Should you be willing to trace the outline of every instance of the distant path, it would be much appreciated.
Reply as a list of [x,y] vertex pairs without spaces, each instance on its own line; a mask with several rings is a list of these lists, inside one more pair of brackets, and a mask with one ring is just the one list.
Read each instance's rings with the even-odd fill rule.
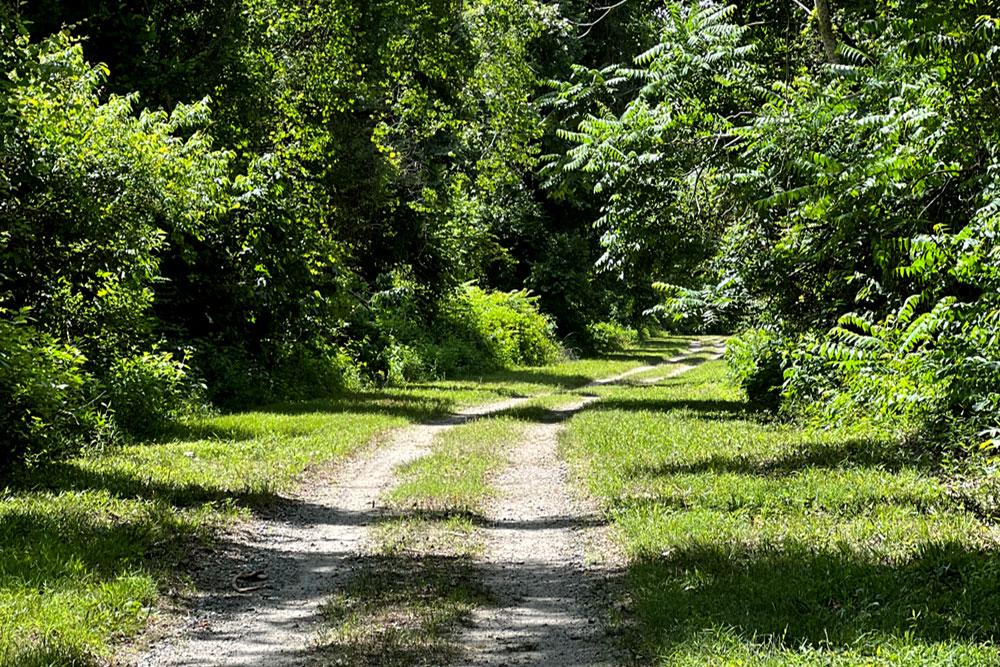
[[[157,642],[135,662],[142,667],[304,665],[313,658],[312,641],[322,621],[320,606],[352,572],[353,560],[363,548],[368,527],[380,517],[379,498],[394,485],[394,469],[429,453],[432,442],[442,431],[478,417],[500,413],[532,400],[526,396],[469,408],[432,423],[408,427],[392,433],[390,442],[340,466],[333,480],[305,484],[274,518],[251,520],[226,542],[216,559],[199,568],[200,593],[187,619],[170,636]],[[505,664],[495,647],[520,654],[528,661],[541,665],[597,665],[612,653],[602,649],[595,653],[590,641],[574,642],[592,637],[596,613],[590,606],[589,584],[584,581],[581,550],[572,535],[584,518],[566,495],[565,467],[554,455],[559,424],[541,424],[530,429],[514,456],[515,465],[498,481],[505,499],[491,511],[497,523],[489,529],[486,563],[497,567],[484,570],[484,581],[509,603],[489,616],[477,615],[477,629],[467,638],[478,663]],[[643,366],[587,386],[606,385],[658,367]],[[598,398],[590,397],[552,414],[565,416]]]

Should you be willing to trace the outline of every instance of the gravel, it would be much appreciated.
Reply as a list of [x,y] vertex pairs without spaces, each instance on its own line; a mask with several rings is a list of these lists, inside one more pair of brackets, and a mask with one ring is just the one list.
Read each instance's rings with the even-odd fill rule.
[[[394,469],[427,454],[435,437],[444,430],[475,418],[501,412],[525,403],[530,398],[516,398],[464,410],[439,421],[401,429],[386,442],[339,466],[336,473],[305,482],[294,497],[285,498],[272,518],[256,518],[240,526],[209,554],[194,559],[194,581],[200,592],[191,603],[186,616],[132,663],[142,667],[308,665],[321,622],[320,606],[338,584],[347,580],[364,545],[368,527],[381,516],[380,498],[394,483]],[[496,479],[497,500],[487,508],[486,548],[477,565],[483,582],[495,595],[499,603],[478,611],[459,640],[469,649],[470,665],[600,666],[614,664],[618,658],[599,620],[602,616],[596,587],[607,575],[603,565],[586,563],[586,544],[594,542],[593,533],[602,530],[598,512],[583,499],[572,497],[567,488],[567,467],[556,454],[560,423],[598,397],[590,396],[552,411],[552,421],[531,426],[518,444],[510,467]],[[588,386],[607,385],[657,367],[644,366]]]

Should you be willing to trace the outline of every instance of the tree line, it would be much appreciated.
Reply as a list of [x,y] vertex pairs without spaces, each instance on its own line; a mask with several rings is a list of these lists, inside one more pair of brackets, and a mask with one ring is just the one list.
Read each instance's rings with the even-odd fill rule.
[[0,381],[8,462],[41,460],[86,446],[155,435],[196,404],[228,408],[324,394],[348,387],[550,361],[565,347],[587,349],[605,341],[655,302],[648,280],[627,289],[592,268],[601,250],[585,196],[569,208],[553,204],[534,173],[544,144],[557,140],[535,101],[545,81],[558,77],[578,59],[603,59],[625,40],[643,40],[642,7],[619,14],[579,39],[594,6],[584,0],[563,4],[515,0],[364,0],[136,0],[110,4],[88,0],[0,2],[0,295]]
[[1000,405],[997,281],[998,27],[995,7],[983,0],[915,0],[770,2],[545,0],[144,0],[42,0],[0,4],[0,346],[3,427],[12,461],[36,461],[84,446],[157,434],[193,405],[232,407],[339,391],[346,387],[552,361],[564,347],[584,350],[619,344],[650,321],[693,331],[732,332],[730,366],[752,400],[764,407],[824,421],[874,416],[902,434],[990,445]]
[[547,161],[546,172],[557,187],[582,179],[606,195],[599,224],[604,230],[609,262],[654,277],[665,299],[659,308],[681,321],[733,330],[729,360],[735,376],[758,405],[822,423],[874,419],[899,437],[935,448],[955,444],[992,453],[1000,409],[1000,306],[997,280],[1000,148],[1000,20],[995,4],[981,1],[885,0],[864,2],[818,0],[814,3],[668,3],[658,10],[658,43],[619,65],[578,69],[554,94],[553,102],[572,122],[560,129],[571,148]]

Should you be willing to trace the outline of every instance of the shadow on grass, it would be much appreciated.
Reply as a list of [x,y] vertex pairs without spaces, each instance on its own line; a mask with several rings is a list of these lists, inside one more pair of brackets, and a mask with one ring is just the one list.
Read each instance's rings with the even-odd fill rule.
[[838,649],[851,647],[876,634],[929,642],[986,642],[1000,633],[1000,559],[991,551],[970,549],[960,544],[922,544],[912,558],[892,564],[854,550],[822,550],[805,543],[786,543],[747,549],[738,545],[685,547],[661,558],[651,558],[634,564],[630,574],[635,608],[647,627],[657,629],[646,638],[650,650],[660,655],[712,628],[727,628],[749,641],[795,650],[805,645]]
[[607,398],[586,407],[587,410],[606,411],[655,412],[689,411],[696,412],[698,419],[734,420],[736,419],[754,417],[745,402],[724,400],[678,400],[656,399],[628,399]]
[[[461,635],[462,630],[471,627],[475,610],[506,617],[502,629],[494,627],[489,637],[472,640],[484,655],[476,655],[476,664],[573,665],[577,667],[593,667],[609,663],[586,638],[594,621],[567,606],[566,599],[578,593],[588,574],[582,569],[570,566],[553,566],[531,561],[521,564],[473,563],[465,558],[392,554],[357,558],[348,579],[339,586],[324,610],[331,630],[320,639],[321,655],[316,664],[355,667],[407,667],[418,665],[468,664],[470,637]],[[511,594],[511,590],[490,591],[479,582],[516,579],[532,582],[532,590],[526,590],[527,599]],[[619,584],[620,574],[605,573],[600,585],[608,587]]]
[[429,383],[424,383],[418,382],[408,383],[402,388],[424,391],[436,391],[444,393],[453,391],[462,392],[489,391],[488,392],[502,398],[510,398],[525,397],[524,393],[499,386],[499,383],[493,385],[489,379],[483,379],[479,382],[472,381],[470,378],[465,381],[457,382],[451,382],[446,386]]
[[50,463],[4,481],[9,490],[17,492],[44,491],[57,493],[71,491],[105,491],[113,496],[124,499],[142,499],[164,503],[177,507],[191,507],[209,503],[224,503],[258,509],[269,508],[279,498],[275,493],[267,491],[241,491],[195,483],[179,483],[163,482],[117,470],[98,471],[87,468],[75,461]]
[[[666,357],[677,355],[687,352],[690,347],[690,342],[685,340],[674,342],[660,341],[658,344],[654,343],[644,347],[628,349],[620,351],[600,354],[600,358],[609,360],[633,362],[643,365],[654,365],[663,362]],[[695,352],[691,354],[698,354],[701,352]]]
[[382,521],[416,520],[441,522],[459,517],[477,527],[489,527],[495,530],[533,530],[544,531],[571,528],[577,529],[608,526],[609,520],[603,516],[596,514],[582,517],[578,515],[545,517],[539,520],[489,520],[479,513],[469,510],[453,509],[441,510],[415,507],[411,508],[391,508],[380,510],[372,516]]
[[428,421],[447,413],[455,407],[455,401],[447,398],[423,396],[388,390],[367,391],[353,392],[330,398],[278,403],[263,406],[253,412],[287,415],[300,415],[316,413],[335,414],[339,413],[362,414],[373,414],[403,417],[414,422]]
[[210,419],[196,421],[180,422],[170,425],[168,431],[160,436],[155,438],[152,442],[161,443],[199,441],[204,440],[211,441],[244,442],[260,437],[261,433],[237,426],[215,423]]
[[933,458],[925,454],[907,450],[894,442],[863,439],[850,439],[831,443],[810,443],[790,452],[771,458],[755,458],[744,454],[728,455],[712,455],[692,461],[676,463],[672,462],[632,468],[629,474],[638,477],[656,477],[682,474],[727,473],[756,476],[788,476],[810,469],[829,469],[844,470],[870,468],[894,473],[906,468],[934,470],[938,465]]
[[557,389],[570,389],[582,386],[590,382],[591,378],[584,375],[569,373],[558,373],[545,370],[527,369],[517,369],[500,372],[492,376],[483,376],[482,381],[488,383],[509,383],[541,385]]
[[10,509],[0,515],[0,555],[2,559],[0,570],[0,590],[13,582],[30,582],[41,591],[45,591],[48,582],[77,577],[84,571],[90,576],[96,575],[100,578],[113,578],[124,574],[145,563],[151,569],[171,568],[180,565],[177,561],[168,562],[170,555],[177,556],[181,545],[199,536],[197,526],[181,519],[168,505],[148,508],[141,514],[109,520],[99,520],[93,512],[68,513],[64,510]]

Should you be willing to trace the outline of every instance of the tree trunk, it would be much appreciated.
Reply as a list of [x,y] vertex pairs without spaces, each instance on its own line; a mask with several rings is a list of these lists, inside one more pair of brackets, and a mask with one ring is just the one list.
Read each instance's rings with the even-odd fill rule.
[[833,31],[828,0],[815,0],[815,11],[818,27],[822,41],[827,62],[836,64],[840,64],[840,58],[837,52],[837,43]]

